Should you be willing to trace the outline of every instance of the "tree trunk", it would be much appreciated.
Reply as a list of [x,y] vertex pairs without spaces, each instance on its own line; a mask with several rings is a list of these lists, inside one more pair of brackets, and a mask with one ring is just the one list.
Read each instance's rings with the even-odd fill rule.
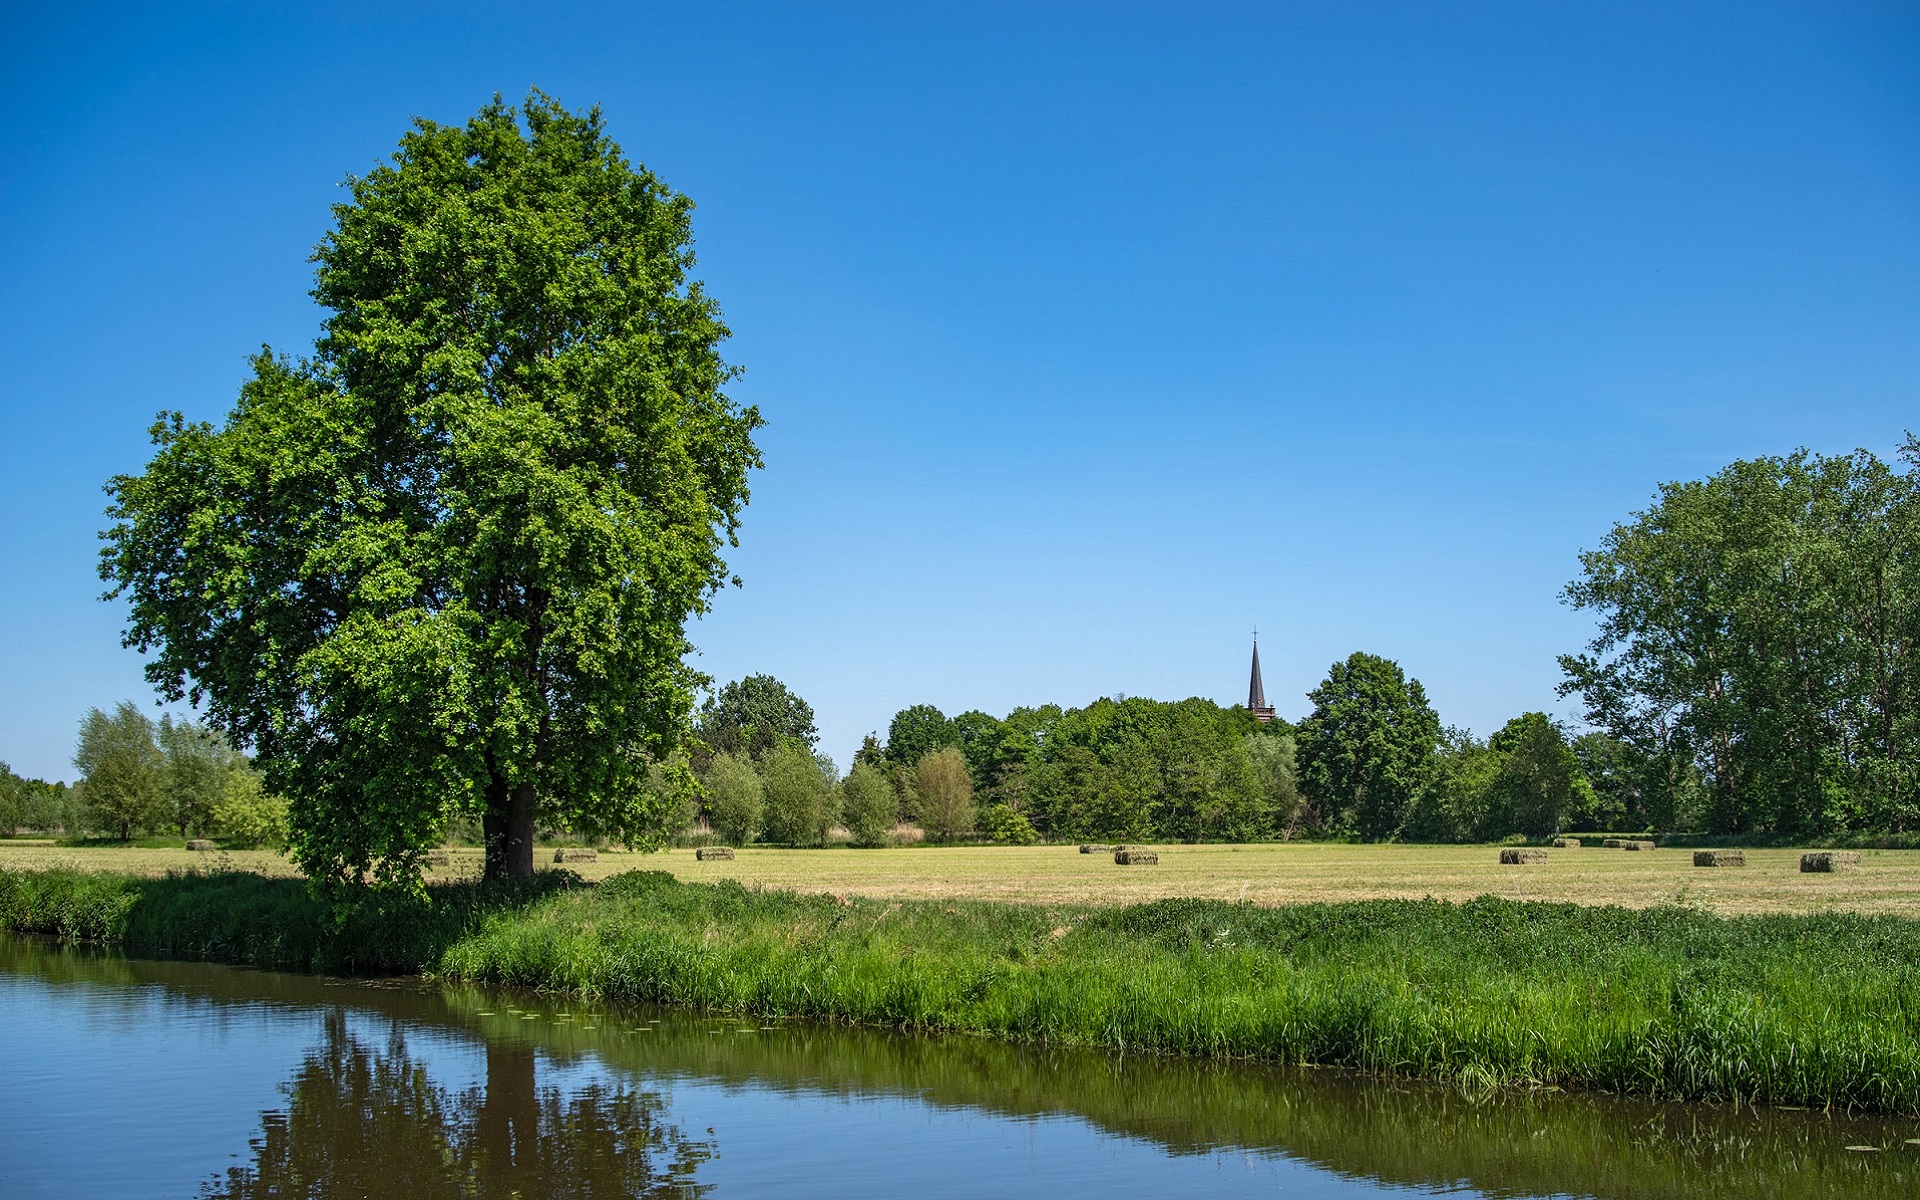
[[483,827],[486,843],[484,879],[532,878],[533,858],[535,791],[531,782],[509,788],[498,776],[487,785]]

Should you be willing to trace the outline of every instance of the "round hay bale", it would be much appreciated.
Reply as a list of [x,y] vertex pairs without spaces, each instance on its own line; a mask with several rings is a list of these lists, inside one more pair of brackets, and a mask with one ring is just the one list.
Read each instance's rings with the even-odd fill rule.
[[735,852],[733,848],[727,847],[704,847],[696,849],[696,860],[701,861],[730,861],[735,859]]
[[1800,863],[1800,870],[1804,873],[1823,873],[1860,870],[1861,858],[1857,851],[1817,851],[1803,854]]
[[1693,866],[1698,867],[1742,867],[1746,865],[1743,850],[1696,850],[1693,855]]
[[1119,865],[1157,865],[1158,861],[1157,852],[1135,849],[1117,849],[1114,854],[1114,862]]
[[1547,861],[1547,850],[1536,848],[1527,848],[1509,847],[1500,850],[1500,862],[1504,865],[1519,865],[1543,863]]
[[565,848],[556,850],[553,862],[557,864],[570,863],[590,863],[597,862],[597,850],[589,848]]
[[213,841],[206,839],[192,839],[185,842],[185,849],[198,852],[210,852],[216,849]]

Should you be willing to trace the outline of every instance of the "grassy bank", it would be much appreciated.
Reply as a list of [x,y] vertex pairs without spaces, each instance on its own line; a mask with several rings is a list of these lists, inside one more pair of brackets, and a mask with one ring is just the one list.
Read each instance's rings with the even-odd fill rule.
[[1723,918],[1677,907],[1639,910],[1505,901],[1391,901],[1271,908],[1204,900],[1166,900],[1116,909],[849,899],[680,882],[663,873],[633,872],[598,885],[508,896],[461,884],[437,887],[430,907],[334,930],[294,883],[235,876],[150,880],[0,871],[0,928],[122,941],[133,949],[277,965],[429,970],[444,977],[743,1012],[983,1034],[1062,1045],[1326,1064],[1482,1086],[1521,1084],[1591,1087],[1646,1095],[1920,1113],[1920,925],[1900,917],[1837,915]]

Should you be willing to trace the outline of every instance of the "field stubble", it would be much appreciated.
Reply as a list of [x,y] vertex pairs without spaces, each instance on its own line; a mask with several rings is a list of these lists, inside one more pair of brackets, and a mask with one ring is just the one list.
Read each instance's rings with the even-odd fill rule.
[[[1469,899],[1484,895],[1513,899],[1641,908],[1677,904],[1727,915],[1853,911],[1920,917],[1920,850],[1864,851],[1860,871],[1803,875],[1797,849],[1748,849],[1744,868],[1695,868],[1688,848],[1634,853],[1596,848],[1550,850],[1545,863],[1501,865],[1496,846],[1293,844],[1155,846],[1161,862],[1148,868],[1117,867],[1108,855],[1078,853],[1076,846],[788,850],[748,846],[732,861],[700,862],[690,848],[651,854],[602,851],[598,862],[567,865],[590,881],[637,868],[668,871],[684,881],[737,880],[745,885],[801,892],[893,899],[976,900],[1103,906],[1178,897],[1247,901],[1266,906],[1379,899]],[[0,867],[31,869],[62,867],[157,876],[173,871],[235,869],[276,877],[297,874],[288,859],[268,851],[193,852],[182,849],[71,847],[0,842]],[[435,880],[477,876],[482,858],[478,849],[455,849],[448,864],[429,873]]]

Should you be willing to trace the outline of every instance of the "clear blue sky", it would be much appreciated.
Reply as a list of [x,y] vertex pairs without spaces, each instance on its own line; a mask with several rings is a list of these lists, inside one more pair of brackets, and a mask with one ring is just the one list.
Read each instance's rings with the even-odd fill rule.
[[1425,682],[1443,720],[1485,733],[1527,708],[1557,711],[1555,654],[1579,647],[1591,624],[1556,600],[1586,549],[1668,480],[1796,446],[1890,454],[1920,410],[1920,9],[1912,4],[1360,4],[432,5],[9,5],[0,53],[11,96],[0,156],[0,755],[23,772],[61,778],[85,708],[152,695],[93,574],[106,477],[141,466],[156,410],[219,420],[260,344],[300,353],[317,328],[306,260],[346,174],[372,167],[416,115],[461,121],[497,90],[514,99],[536,84],[576,108],[599,103],[627,153],[694,198],[702,273],[735,329],[736,394],[770,419],[731,590],[691,633],[716,680],[770,671],[811,701],[837,760],[907,703],[990,710],[1115,694],[1243,699],[1249,630],[1260,626],[1269,697],[1290,717],[1332,661],[1358,648],[1394,657]]

